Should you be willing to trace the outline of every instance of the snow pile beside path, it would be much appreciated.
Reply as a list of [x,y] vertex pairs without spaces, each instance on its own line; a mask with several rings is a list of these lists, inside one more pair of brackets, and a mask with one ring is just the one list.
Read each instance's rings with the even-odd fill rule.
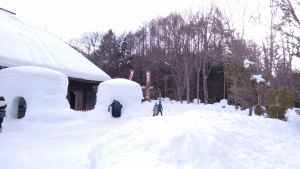
[[251,117],[236,114],[232,114],[203,110],[194,110],[168,117],[143,118],[133,119],[109,132],[102,136],[98,145],[94,147],[91,155],[93,169],[110,169],[133,168],[156,169],[197,169],[201,168],[208,169],[268,169],[296,169],[300,168],[299,158],[300,154],[300,137],[299,130],[288,123],[277,120]]
[[96,107],[96,111],[107,111],[108,107],[112,102],[114,100],[116,100],[120,102],[123,106],[123,112],[127,112],[130,108],[133,108],[140,105],[143,97],[142,89],[140,85],[137,83],[133,81],[125,79],[111,79],[113,80],[108,80],[100,84],[98,88],[97,102]]
[[1,152],[0,150],[1,169],[41,169],[45,168],[50,169],[128,169],[246,169],[299,169],[300,145],[300,116],[295,114],[294,110],[289,110],[289,121],[285,122],[261,117],[241,115],[241,111],[237,111],[230,106],[222,108],[220,103],[212,105],[196,104],[182,104],[171,101],[163,101],[164,116],[152,117],[152,107],[154,102],[142,103],[139,107],[140,111],[130,112],[132,118],[110,119],[79,119],[72,121],[66,121],[47,123],[11,120],[4,122],[4,132],[0,134]]
[[69,104],[66,98],[67,92],[68,82],[68,78],[63,74],[59,72],[52,70],[44,68],[38,67],[23,66],[19,67],[13,67],[0,70],[0,75],[1,83],[0,92],[6,99],[8,103],[8,109],[7,118],[16,118],[17,116],[18,101],[22,97],[25,99],[27,106],[26,114],[24,118],[25,119],[46,120],[50,120],[54,118],[60,119],[64,117],[69,111]]

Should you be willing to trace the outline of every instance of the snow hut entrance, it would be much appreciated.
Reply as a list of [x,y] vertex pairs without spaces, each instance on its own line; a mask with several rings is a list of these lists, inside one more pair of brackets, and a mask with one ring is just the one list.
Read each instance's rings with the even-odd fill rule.
[[91,81],[79,79],[69,78],[68,95],[67,97],[70,104],[70,107],[75,110],[86,111],[94,109],[96,102],[97,88],[100,82],[95,81]]
[[18,109],[17,118],[20,119],[24,117],[25,117],[27,107],[26,100],[22,97],[20,97],[19,100],[18,105]]
[[27,108],[27,104],[25,98],[23,97],[17,97],[16,99],[15,97],[14,104],[16,109],[15,109],[16,111],[15,118],[20,119],[25,117]]

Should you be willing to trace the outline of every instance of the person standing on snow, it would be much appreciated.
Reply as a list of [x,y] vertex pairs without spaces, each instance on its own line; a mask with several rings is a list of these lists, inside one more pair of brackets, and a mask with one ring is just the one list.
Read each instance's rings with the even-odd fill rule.
[[158,105],[158,110],[157,115],[160,113],[162,117],[164,115],[162,114],[163,108],[161,100],[160,99]]
[[6,115],[6,109],[7,105],[5,101],[4,97],[0,96],[0,134],[2,131],[2,125],[4,118]]
[[157,116],[158,114],[158,103],[155,103],[153,109],[153,116]]

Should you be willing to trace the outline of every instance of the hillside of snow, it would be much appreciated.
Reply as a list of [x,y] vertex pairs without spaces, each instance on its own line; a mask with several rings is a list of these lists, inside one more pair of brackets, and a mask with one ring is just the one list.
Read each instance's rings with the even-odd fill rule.
[[1,162],[0,169],[122,169],[126,168],[137,169],[252,169],[299,169],[300,147],[300,117],[291,110],[289,114],[289,121],[285,122],[261,117],[248,117],[246,111],[237,111],[232,107],[221,103],[212,105],[182,104],[168,101],[163,103],[165,109],[164,116],[152,117],[152,107],[154,103],[144,103],[140,106],[127,111],[120,119],[113,119],[108,116],[103,116],[108,112],[73,112],[73,117],[68,120],[47,119],[47,121],[15,120],[7,120],[4,124],[4,132],[0,134],[0,156]]

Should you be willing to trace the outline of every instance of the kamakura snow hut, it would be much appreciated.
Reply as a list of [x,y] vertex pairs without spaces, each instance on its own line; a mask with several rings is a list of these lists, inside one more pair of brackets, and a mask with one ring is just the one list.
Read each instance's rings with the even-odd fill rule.
[[16,17],[15,13],[0,8],[0,69],[16,66],[37,66],[51,69],[62,72],[69,78],[68,95],[67,97],[69,101],[71,108],[77,110],[89,110],[94,108],[96,101],[97,86],[101,82],[110,79],[108,75],[92,63],[78,52],[73,49],[63,41],[51,34],[34,28],[26,24]]

